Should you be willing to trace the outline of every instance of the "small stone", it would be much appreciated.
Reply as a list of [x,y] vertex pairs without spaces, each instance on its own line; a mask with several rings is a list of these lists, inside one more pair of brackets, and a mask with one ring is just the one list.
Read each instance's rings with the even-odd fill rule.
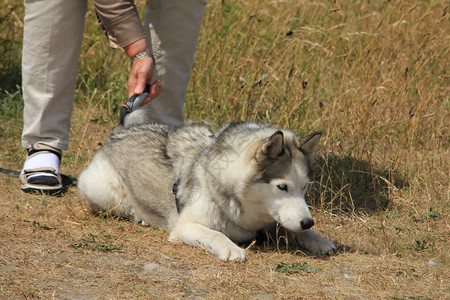
[[150,264],[145,264],[144,267],[144,271],[147,272],[151,272],[158,268],[161,265],[154,263],[148,263]]

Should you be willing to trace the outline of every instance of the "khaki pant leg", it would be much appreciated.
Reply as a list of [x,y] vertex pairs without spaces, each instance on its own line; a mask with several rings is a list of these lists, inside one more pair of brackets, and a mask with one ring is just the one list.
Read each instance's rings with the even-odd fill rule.
[[140,109],[132,113],[127,119],[126,124],[145,122],[153,122],[176,126],[183,124],[183,110],[186,91],[192,68],[196,45],[203,17],[206,0],[147,0],[148,9],[145,15],[144,27],[147,31],[149,39],[148,41],[149,47],[154,54],[156,61],[155,73],[153,79],[159,79],[163,88],[162,93],[154,100]]
[[87,0],[57,0],[35,1],[25,0],[25,8],[22,67],[22,83],[24,102],[24,126],[22,136],[22,144],[26,149],[35,143],[43,143],[56,148],[66,150],[69,142],[69,136],[70,120],[72,111],[78,63],[87,4]]

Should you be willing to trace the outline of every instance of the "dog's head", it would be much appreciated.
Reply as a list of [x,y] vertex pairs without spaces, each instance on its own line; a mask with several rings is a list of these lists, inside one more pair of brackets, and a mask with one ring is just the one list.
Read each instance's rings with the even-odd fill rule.
[[316,132],[301,139],[296,137],[292,132],[286,131],[276,131],[271,135],[258,141],[253,147],[253,160],[256,172],[253,177],[253,182],[247,185],[247,199],[258,199],[258,205],[262,206],[257,209],[258,213],[263,215],[268,222],[268,217],[278,222],[287,229],[296,232],[311,228],[314,224],[311,214],[305,200],[305,196],[311,176],[314,157],[314,153],[318,145],[321,136],[321,132]]

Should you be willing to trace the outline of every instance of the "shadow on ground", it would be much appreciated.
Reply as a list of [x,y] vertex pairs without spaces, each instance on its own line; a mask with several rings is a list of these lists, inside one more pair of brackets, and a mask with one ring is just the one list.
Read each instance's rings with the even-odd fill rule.
[[319,157],[316,159],[315,172],[313,178],[314,182],[311,187],[308,195],[310,204],[321,209],[330,210],[334,212],[363,212],[369,214],[379,211],[383,211],[387,209],[390,203],[391,195],[393,190],[403,187],[406,183],[404,178],[396,171],[381,168],[374,166],[366,161],[353,158],[349,156],[341,157],[331,155],[327,157]]

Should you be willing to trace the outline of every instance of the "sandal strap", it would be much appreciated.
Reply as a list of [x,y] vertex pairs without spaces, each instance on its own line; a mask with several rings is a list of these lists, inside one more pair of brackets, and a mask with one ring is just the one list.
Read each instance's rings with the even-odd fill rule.
[[[42,167],[44,168],[27,169],[23,170],[23,173],[19,176],[21,181],[24,188],[30,188],[29,179],[34,178],[41,176],[46,176],[56,178],[57,182],[58,182],[57,186],[62,187],[62,178],[61,174],[51,167]],[[48,188],[45,183],[41,185],[39,184],[42,188],[40,189],[44,190]],[[35,185],[35,189],[37,188],[36,184],[33,185]]]
[[31,148],[27,149],[28,157],[29,157],[38,152],[46,151],[54,154],[61,160],[62,155],[62,151],[61,150],[45,144],[41,143],[34,143],[36,144],[32,144]]
[[58,176],[59,174],[54,168],[50,167],[42,167],[40,168],[28,169],[24,169],[23,172],[26,176],[27,175],[35,173],[50,173],[55,175]]

